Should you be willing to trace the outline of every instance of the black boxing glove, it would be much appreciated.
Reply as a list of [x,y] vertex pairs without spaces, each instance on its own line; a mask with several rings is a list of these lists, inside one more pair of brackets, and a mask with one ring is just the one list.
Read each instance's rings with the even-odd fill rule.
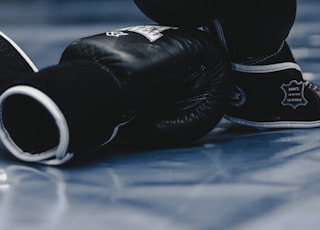
[[[175,146],[196,141],[211,131],[219,122],[223,116],[230,97],[232,75],[230,62],[220,47],[216,45],[216,49],[214,52],[218,55],[213,55],[211,61],[210,66],[203,66],[179,83],[175,89],[166,100],[162,100],[153,104],[144,110],[131,122],[124,126],[119,130],[118,139],[123,140],[135,145],[139,145],[157,147],[162,147]],[[215,40],[211,42],[217,43]]]
[[4,33],[0,31],[0,92],[9,84],[17,79],[22,75],[29,74],[38,71],[37,67],[34,64],[24,51],[9,37]]
[[[62,55],[60,64],[40,71],[32,76],[25,79],[7,89],[0,97],[0,119],[2,139],[8,149],[17,157],[22,160],[39,162],[47,164],[61,164],[71,159],[75,153],[87,153],[112,140],[121,125],[127,123],[149,108],[154,108],[159,103],[170,101],[182,82],[189,81],[192,76],[217,74],[217,59],[221,70],[217,78],[221,81],[229,82],[229,63],[225,58],[224,54],[209,34],[197,29],[182,29],[150,25],[133,27],[109,32],[77,40],[67,47]],[[225,94],[226,89],[225,84],[221,84],[222,89],[216,90]],[[218,101],[221,94],[216,95]]]
[[158,23],[165,25],[171,25],[183,27],[198,27],[206,24],[212,21],[216,16],[217,12],[219,8],[219,1],[207,0],[197,0],[199,1],[191,0],[134,0],[135,3],[140,10],[148,17]]

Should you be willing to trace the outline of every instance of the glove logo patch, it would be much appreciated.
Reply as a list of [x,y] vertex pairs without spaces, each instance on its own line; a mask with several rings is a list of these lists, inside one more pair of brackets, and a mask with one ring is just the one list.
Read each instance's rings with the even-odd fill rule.
[[128,33],[125,33],[125,31],[138,33],[139,34],[145,37],[151,42],[153,42],[159,39],[163,36],[162,32],[167,30],[174,29],[178,29],[178,27],[161,26],[155,25],[145,25],[141,26],[137,26],[129,27],[121,29],[115,31],[107,32],[106,35],[109,36],[113,36],[117,37],[129,35]]
[[237,85],[233,85],[233,89],[231,95],[231,97],[229,103],[231,106],[238,107],[243,106],[246,101],[246,95],[244,91],[238,86]]
[[281,87],[285,95],[283,101],[280,103],[284,106],[290,106],[294,109],[298,108],[300,106],[306,106],[308,103],[304,95],[305,86],[304,82],[299,82],[295,80],[291,81],[290,80],[289,84],[282,84]]
[[117,38],[121,36],[125,36],[130,34],[120,31],[109,31],[111,32],[106,32],[106,35],[110,37],[117,37]]

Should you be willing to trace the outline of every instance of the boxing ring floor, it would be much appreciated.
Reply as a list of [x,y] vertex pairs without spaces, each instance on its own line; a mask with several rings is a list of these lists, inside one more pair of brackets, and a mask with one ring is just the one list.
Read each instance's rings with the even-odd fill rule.
[[[224,229],[228,230],[303,229],[318,229],[320,224],[320,129],[280,130],[257,130],[233,126],[223,120],[210,134],[195,144],[179,148],[165,149],[134,149],[121,146],[111,146],[100,151],[99,156],[87,161],[65,167],[53,167],[23,163],[11,158],[2,145],[0,152],[0,230],[17,229],[31,230],[80,229],[97,229],[200,230]],[[131,1],[120,0],[106,1],[89,0],[85,1],[1,1],[0,29],[17,42],[29,55],[36,65],[40,68],[57,63],[63,48],[76,38],[130,25],[150,23],[134,6]],[[297,20],[288,40],[299,63],[305,73],[306,78],[320,84],[320,2],[316,0],[299,0]]]

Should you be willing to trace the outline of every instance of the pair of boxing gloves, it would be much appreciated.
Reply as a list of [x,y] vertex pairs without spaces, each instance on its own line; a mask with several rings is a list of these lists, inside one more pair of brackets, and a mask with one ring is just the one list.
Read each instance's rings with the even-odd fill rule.
[[215,127],[222,117],[230,94],[232,73],[229,59],[215,37],[211,33],[195,28],[182,28],[156,25],[133,26],[76,40],[65,49],[58,64],[38,71],[34,68],[26,68],[25,74],[13,77],[2,87],[0,99],[0,134],[2,142],[13,155],[23,161],[36,162],[53,165],[63,164],[78,155],[86,156],[96,149],[108,143],[116,137],[135,143],[151,145],[172,145],[191,142],[203,137]]

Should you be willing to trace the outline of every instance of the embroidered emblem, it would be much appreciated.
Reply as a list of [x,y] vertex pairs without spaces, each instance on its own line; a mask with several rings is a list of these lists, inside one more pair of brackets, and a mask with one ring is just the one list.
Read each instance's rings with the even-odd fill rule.
[[238,107],[242,106],[246,101],[246,95],[244,91],[238,86],[237,85],[233,85],[233,88],[231,93],[231,97],[229,103],[231,106]]
[[289,84],[282,84],[281,87],[285,95],[283,101],[280,103],[284,106],[290,106],[294,109],[298,108],[300,106],[306,106],[308,103],[304,95],[305,85],[303,81],[299,82],[295,80],[291,81],[290,80]]

